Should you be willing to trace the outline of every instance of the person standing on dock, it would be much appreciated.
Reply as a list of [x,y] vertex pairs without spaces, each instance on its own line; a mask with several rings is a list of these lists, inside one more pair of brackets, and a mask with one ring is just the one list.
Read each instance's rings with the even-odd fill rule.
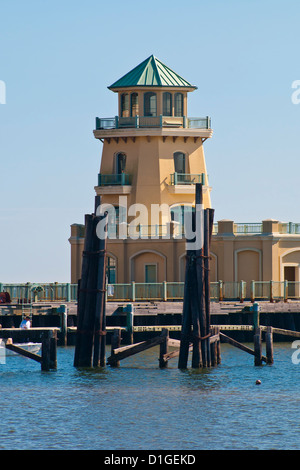
[[20,328],[25,329],[29,329],[31,327],[30,318],[31,317],[26,316],[22,321],[20,325]]

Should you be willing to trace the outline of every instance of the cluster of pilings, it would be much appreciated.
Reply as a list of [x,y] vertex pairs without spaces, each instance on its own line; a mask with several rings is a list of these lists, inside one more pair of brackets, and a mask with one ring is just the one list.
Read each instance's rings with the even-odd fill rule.
[[207,367],[215,365],[215,361],[211,362],[211,336],[215,337],[216,346],[219,351],[219,333],[212,335],[210,320],[210,248],[213,225],[214,209],[203,209],[202,184],[196,184],[196,210],[192,214],[193,238],[187,241],[185,279],[182,324],[180,351],[178,363],[178,368],[183,369],[187,367],[188,356],[190,348],[190,344],[192,344],[192,368]]
[[106,226],[105,230],[107,233],[107,213],[96,216],[97,208],[100,204],[100,199],[97,195],[95,199],[95,213],[85,215],[85,241],[82,262],[81,278],[78,283],[78,298],[77,329],[74,362],[74,367],[96,367],[105,365],[106,330],[105,311],[106,260],[106,237],[98,237],[97,232],[97,226],[100,222],[104,222]]

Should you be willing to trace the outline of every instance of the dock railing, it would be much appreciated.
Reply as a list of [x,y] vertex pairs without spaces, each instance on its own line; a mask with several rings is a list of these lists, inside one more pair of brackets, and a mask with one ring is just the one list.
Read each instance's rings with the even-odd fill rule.
[[[246,283],[245,281],[227,282],[221,280],[210,283],[210,299],[215,302],[224,301],[238,301],[242,302],[246,300],[254,302],[255,300],[268,301],[275,301],[300,300],[300,281],[253,281]],[[184,282],[139,283],[134,281],[127,283],[115,283],[107,285],[106,294],[107,301],[182,301],[184,294]],[[36,283],[16,284],[0,283],[0,292],[8,292],[12,303],[23,304],[29,304],[43,302],[77,302],[77,284],[65,283]]]

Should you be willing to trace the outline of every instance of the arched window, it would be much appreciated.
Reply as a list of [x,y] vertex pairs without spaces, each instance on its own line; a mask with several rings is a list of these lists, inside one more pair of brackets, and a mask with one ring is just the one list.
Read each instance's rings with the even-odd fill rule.
[[126,154],[122,153],[117,153],[116,158],[116,166],[115,164],[116,174],[119,175],[125,173],[126,161]]
[[183,115],[183,94],[181,93],[177,93],[175,94],[174,103],[174,112],[175,116],[180,117],[184,116]]
[[164,92],[163,95],[163,115],[166,116],[172,116],[172,94],[168,92]]
[[186,169],[185,154],[182,152],[175,152],[173,156],[174,158],[174,166],[175,172],[180,174],[184,174],[186,173]]
[[157,100],[156,93],[152,92],[146,92],[144,95],[144,116],[156,116],[157,114]]
[[129,117],[129,96],[127,93],[123,93],[121,96],[121,117]]
[[138,99],[138,93],[135,93],[135,92],[131,94],[131,117],[133,117],[139,114]]

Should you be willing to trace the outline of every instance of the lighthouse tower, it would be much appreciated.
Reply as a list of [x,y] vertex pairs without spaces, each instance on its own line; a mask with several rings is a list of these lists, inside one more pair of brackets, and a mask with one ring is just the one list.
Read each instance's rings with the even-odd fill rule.
[[[117,222],[117,230],[113,229],[109,235],[108,245],[109,263],[108,269],[111,283],[178,281],[182,280],[185,249],[185,241],[181,235],[184,211],[193,210],[195,203],[195,183],[203,183],[203,203],[205,208],[211,207],[210,192],[203,146],[206,139],[212,136],[210,117],[194,118],[188,117],[188,94],[197,88],[152,55],[108,87],[118,97],[118,111],[116,116],[111,118],[96,118],[95,138],[102,142],[103,146],[98,182],[95,188],[96,194],[101,196],[101,203],[114,208],[114,213],[111,217],[111,222]],[[76,243],[74,235],[74,259],[80,259],[81,246]],[[72,272],[73,281],[77,282],[76,276],[80,278],[80,273]],[[119,221],[122,221],[122,236],[119,238],[120,230]]]

